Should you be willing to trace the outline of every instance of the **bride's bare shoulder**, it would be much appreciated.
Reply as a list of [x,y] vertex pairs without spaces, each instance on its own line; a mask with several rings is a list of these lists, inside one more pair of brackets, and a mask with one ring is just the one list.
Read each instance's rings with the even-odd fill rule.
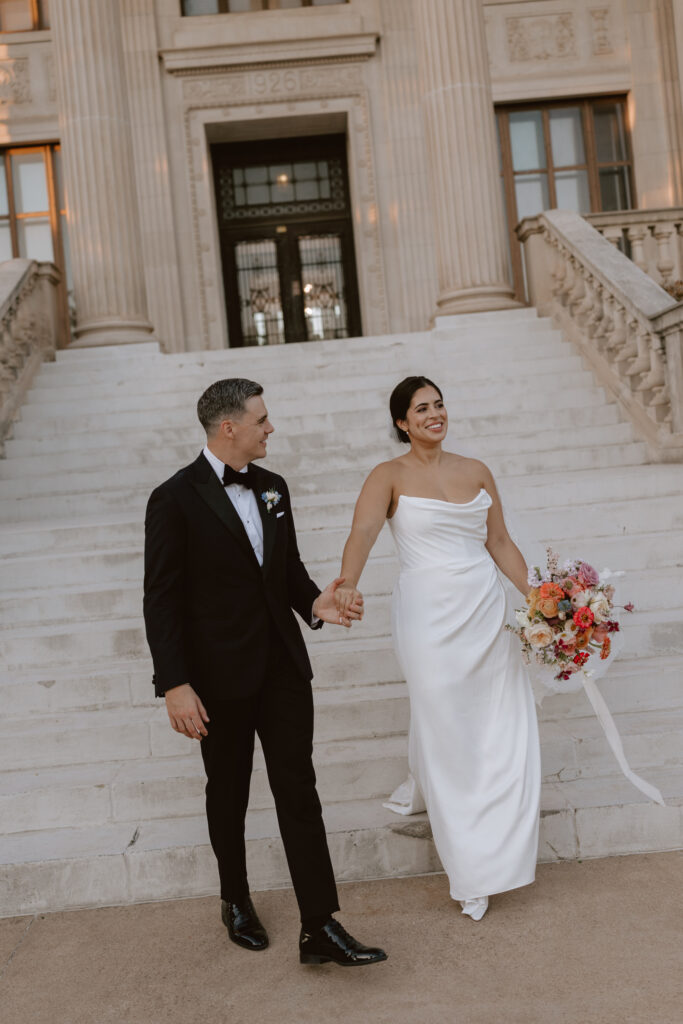
[[490,470],[484,462],[475,458],[454,453],[447,453],[450,467],[458,474],[460,478],[471,478],[473,482],[477,482],[483,485],[492,479],[492,475]]

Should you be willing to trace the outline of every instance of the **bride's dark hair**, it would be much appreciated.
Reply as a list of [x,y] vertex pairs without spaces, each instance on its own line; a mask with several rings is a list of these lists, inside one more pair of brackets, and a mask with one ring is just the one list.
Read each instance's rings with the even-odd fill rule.
[[441,390],[434,382],[423,376],[409,376],[402,380],[393,390],[389,400],[390,412],[397,438],[400,442],[410,443],[410,436],[397,425],[397,420],[405,420],[413,396],[419,388],[430,386],[434,388],[443,400],[443,396]]

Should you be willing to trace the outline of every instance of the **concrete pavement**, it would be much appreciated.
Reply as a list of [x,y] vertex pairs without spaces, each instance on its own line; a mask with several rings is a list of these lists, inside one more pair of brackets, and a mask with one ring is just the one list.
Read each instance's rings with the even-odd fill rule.
[[536,885],[492,898],[490,911],[479,925],[464,917],[450,899],[444,874],[341,885],[342,923],[363,941],[385,945],[391,958],[386,963],[349,972],[334,966],[307,968],[297,964],[297,909],[290,889],[256,893],[255,902],[272,939],[270,949],[251,955],[228,942],[215,897],[0,920],[0,1016],[4,1024],[243,1024],[342,1024],[670,1024],[683,1022],[683,960],[681,934],[683,915],[683,852],[539,865]]

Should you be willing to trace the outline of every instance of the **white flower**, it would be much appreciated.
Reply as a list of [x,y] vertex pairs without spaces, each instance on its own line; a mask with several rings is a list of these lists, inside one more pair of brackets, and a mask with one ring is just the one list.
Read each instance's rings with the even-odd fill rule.
[[604,593],[597,593],[592,597],[588,606],[593,613],[595,623],[603,622],[609,619],[610,611],[610,604]]
[[515,617],[518,624],[523,627],[527,627],[532,624],[526,609],[517,609],[515,612]]
[[278,504],[281,499],[281,495],[274,489],[265,490],[261,495],[261,499],[266,503],[267,511],[269,512]]
[[585,606],[589,606],[590,601],[595,597],[594,591],[587,589],[589,590],[584,590],[574,593],[571,597],[571,603],[574,610]]
[[525,637],[532,647],[537,648],[544,648],[548,646],[553,642],[554,636],[553,629],[546,623],[542,622],[538,622],[528,627],[524,630]]

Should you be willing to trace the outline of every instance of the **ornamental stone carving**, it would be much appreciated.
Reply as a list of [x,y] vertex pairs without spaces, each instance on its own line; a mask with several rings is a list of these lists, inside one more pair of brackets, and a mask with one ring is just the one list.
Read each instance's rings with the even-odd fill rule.
[[610,35],[610,8],[608,7],[590,9],[590,14],[592,25],[592,51],[594,55],[599,56],[613,53],[613,48]]
[[252,70],[248,72],[228,72],[205,78],[187,77],[183,85],[184,98],[188,106],[222,105],[227,101],[240,103],[261,100],[278,101],[300,96],[340,95],[347,91],[356,92],[358,88],[358,74],[357,65],[325,65],[318,66],[267,68]]
[[506,19],[508,54],[509,60],[513,63],[550,60],[577,56],[575,18],[573,13],[567,12],[552,16],[531,16],[511,17]]
[[4,60],[0,62],[0,106],[11,104],[17,104],[30,103],[32,98],[28,61],[27,57]]

